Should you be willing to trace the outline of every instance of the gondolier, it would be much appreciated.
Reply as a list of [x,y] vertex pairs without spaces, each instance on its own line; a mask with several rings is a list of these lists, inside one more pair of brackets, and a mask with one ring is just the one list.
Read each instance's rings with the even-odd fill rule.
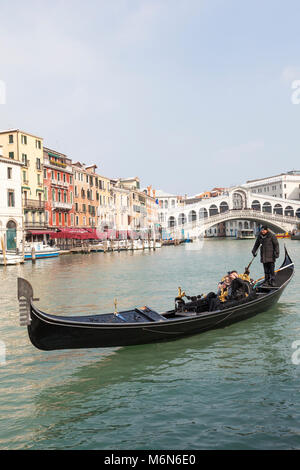
[[254,246],[252,252],[253,256],[257,255],[258,248],[260,247],[261,262],[263,263],[265,276],[265,284],[267,285],[274,286],[275,272],[274,274],[275,266],[275,261],[279,256],[279,244],[275,234],[266,226],[263,226],[257,238]]

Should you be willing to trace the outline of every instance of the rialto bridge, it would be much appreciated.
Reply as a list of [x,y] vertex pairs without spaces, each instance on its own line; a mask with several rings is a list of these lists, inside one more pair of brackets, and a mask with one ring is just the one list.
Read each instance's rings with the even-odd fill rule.
[[190,199],[184,200],[180,203],[172,203],[171,198],[166,205],[162,200],[162,205],[159,211],[159,220],[162,227],[168,235],[175,237],[180,233],[189,231],[190,236],[198,236],[203,234],[212,227],[222,223],[234,220],[242,220],[253,221],[261,225],[267,225],[276,233],[290,231],[296,228],[297,224],[300,223],[300,201],[282,199],[251,192],[248,188],[242,186],[231,188],[221,196],[207,199]]

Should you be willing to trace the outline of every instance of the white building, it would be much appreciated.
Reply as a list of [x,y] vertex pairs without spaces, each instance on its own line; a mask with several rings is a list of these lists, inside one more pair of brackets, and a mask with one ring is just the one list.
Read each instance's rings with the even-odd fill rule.
[[250,189],[252,193],[256,193],[261,195],[277,197],[278,198],[293,200],[300,200],[300,171],[293,170],[286,173],[281,174],[260,179],[247,181],[247,183],[242,185]]
[[[3,150],[1,145],[0,148],[0,237],[3,241],[7,250],[12,250],[21,249],[21,243],[23,236],[23,215],[22,211],[21,182],[21,169],[23,163],[9,158],[3,155]],[[0,249],[2,249],[1,244]]]

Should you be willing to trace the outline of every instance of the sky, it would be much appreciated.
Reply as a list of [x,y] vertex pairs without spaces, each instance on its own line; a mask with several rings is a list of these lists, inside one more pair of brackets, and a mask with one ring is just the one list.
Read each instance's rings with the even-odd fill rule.
[[148,186],[175,194],[192,195],[217,187],[226,187],[243,183],[250,179],[260,178],[300,168],[299,151],[300,91],[300,56],[299,1],[255,0],[48,0],[0,0],[1,21],[0,36],[0,129],[18,128],[44,138],[44,145],[64,153],[74,160],[89,164],[97,163],[100,174],[114,178],[139,176],[143,187]]

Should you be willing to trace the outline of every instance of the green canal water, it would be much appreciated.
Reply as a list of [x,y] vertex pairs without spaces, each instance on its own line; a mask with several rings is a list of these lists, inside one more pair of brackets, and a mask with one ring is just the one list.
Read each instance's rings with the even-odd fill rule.
[[[251,258],[252,241],[205,241],[203,246],[191,245],[163,248],[154,252],[114,253],[110,254],[68,255],[56,259],[40,260],[34,265],[29,262],[22,266],[0,267],[1,293],[0,318],[0,340],[6,348],[6,360],[2,357],[0,367],[0,449],[175,449],[300,449],[300,356],[292,344],[300,338],[300,275],[297,266],[300,261],[300,242],[287,240],[287,246],[296,265],[296,274],[275,308],[251,319],[226,328],[166,343],[109,349],[43,352],[34,348],[29,341],[26,329],[18,326],[18,307],[16,299],[16,277],[20,275],[30,280],[41,309],[56,314],[82,314],[112,311],[114,297],[118,298],[118,308],[148,305],[160,311],[171,308],[179,285],[190,295],[214,290],[220,277],[231,268],[242,271]],[[261,275],[262,269],[257,256],[251,274],[255,279]],[[283,243],[281,239],[281,261],[283,256]]]

